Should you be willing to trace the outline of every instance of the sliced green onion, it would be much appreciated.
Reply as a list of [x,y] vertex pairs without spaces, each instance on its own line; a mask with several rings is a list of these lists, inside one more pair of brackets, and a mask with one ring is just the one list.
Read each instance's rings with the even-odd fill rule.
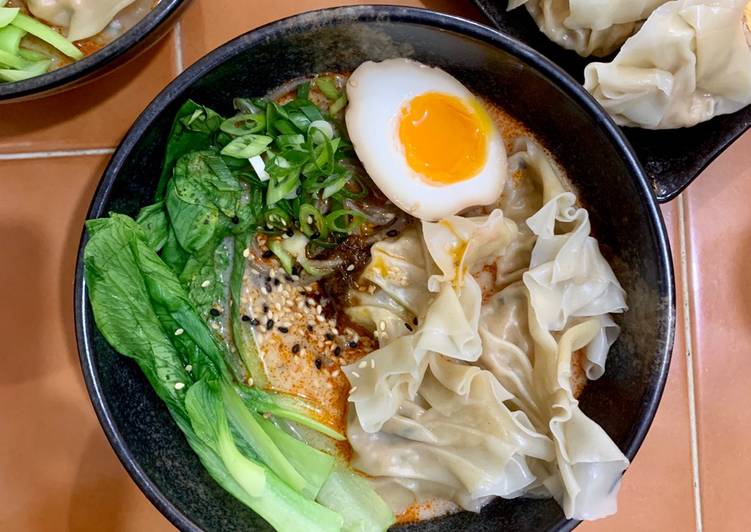
[[265,163],[260,155],[257,155],[249,158],[249,162],[256,173],[260,181],[263,182],[270,180],[270,176],[265,169]]
[[271,230],[278,230],[285,231],[292,226],[291,218],[288,214],[278,207],[275,207],[265,212],[264,215],[265,226]]
[[291,199],[292,194],[295,193],[299,184],[299,171],[291,173],[286,177],[282,179],[272,178],[269,182],[266,201],[268,206],[271,206],[283,199]]
[[299,147],[305,143],[305,137],[301,134],[295,134],[291,135],[281,135],[277,137],[275,141],[281,150],[290,146],[295,147]]
[[323,76],[315,79],[315,83],[317,87],[329,100],[334,101],[340,97],[340,93],[336,86],[335,81],[329,77]]
[[304,82],[297,87],[297,97],[303,99],[308,99],[311,84],[309,83],[311,82]]
[[[312,238],[318,238],[325,239],[328,235],[329,231],[324,218],[319,209],[310,204],[304,204],[300,206],[299,216],[300,228],[305,235]],[[312,236],[318,233],[318,236]]]
[[280,240],[278,239],[269,239],[267,244],[269,249],[272,251],[279,261],[286,273],[291,274],[295,260],[290,253],[289,253],[284,249]]
[[348,102],[347,97],[345,92],[329,107],[329,112],[333,115],[337,114],[340,111],[346,106]]
[[349,186],[343,187],[340,191],[340,195],[347,198],[354,199],[361,199],[367,196],[369,192],[367,187],[360,179],[353,175],[351,175],[348,180],[347,185],[352,185],[350,184],[356,183],[359,188],[357,191],[350,190]]
[[11,24],[39,38],[55,48],[65,55],[76,60],[83,58],[84,54],[71,42],[48,26],[34,19],[23,14],[19,13],[15,18]]
[[244,159],[248,159],[261,154],[266,151],[268,146],[273,140],[273,138],[265,135],[249,134],[238,137],[233,140],[222,149],[221,154],[231,157]]
[[308,135],[311,135],[314,144],[322,144],[327,137],[330,140],[334,138],[334,131],[332,125],[328,121],[322,120],[316,120],[309,125],[308,130]]
[[8,8],[4,7],[0,7],[0,28],[8,26],[16,17],[19,13],[20,9],[16,7]]
[[344,188],[349,180],[349,176],[345,175],[339,177],[329,184],[323,189],[322,196],[323,199],[327,199],[335,194]]
[[339,209],[325,216],[325,221],[328,228],[331,231],[348,234],[350,234],[354,232],[363,220],[363,217],[357,212],[347,209]]
[[237,136],[261,132],[265,130],[266,126],[266,118],[264,114],[256,113],[258,114],[241,114],[226,120],[221,124],[220,129],[226,133]]

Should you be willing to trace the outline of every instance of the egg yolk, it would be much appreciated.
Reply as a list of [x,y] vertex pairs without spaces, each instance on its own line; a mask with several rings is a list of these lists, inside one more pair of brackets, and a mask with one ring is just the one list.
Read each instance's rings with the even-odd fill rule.
[[475,101],[468,104],[455,96],[434,92],[429,92],[413,98],[402,107],[399,125],[399,136],[409,167],[431,184],[446,185],[460,182],[473,177],[484,167],[487,157],[487,141],[490,130],[490,120],[480,103]]

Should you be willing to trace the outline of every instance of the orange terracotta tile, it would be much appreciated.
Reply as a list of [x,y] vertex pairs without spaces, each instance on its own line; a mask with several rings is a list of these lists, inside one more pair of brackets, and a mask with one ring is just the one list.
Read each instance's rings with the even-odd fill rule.
[[89,202],[107,160],[99,156],[0,162],[2,189],[0,196],[0,240],[3,244],[0,278],[3,282],[3,301],[10,304],[0,305],[0,335],[4,342],[3,368],[0,374],[0,404],[5,405],[0,429],[0,530],[33,531],[71,530],[87,532],[107,530],[130,531],[148,531],[171,530],[167,522],[150,504],[127,475],[107,442],[96,418],[83,384],[75,342],[73,316],[73,280],[75,259],[82,225]]
[[234,0],[195,0],[183,18],[182,29],[182,41],[186,66],[194,62],[208,52],[229,40],[252,29],[272,21],[309,10],[346,5],[367,4],[394,4],[429,8],[435,10],[483,21],[482,15],[476,7],[468,0],[316,0],[281,1],[277,0],[255,0],[251,9],[247,3]]
[[690,450],[690,429],[687,396],[687,368],[683,323],[680,266],[678,204],[677,200],[663,206],[662,211],[666,221],[676,266],[677,306],[678,311],[677,332],[669,374],[662,400],[651,428],[642,446],[625,476],[619,498],[619,509],[615,516],[594,522],[582,524],[577,530],[590,532],[599,531],[605,532],[660,531],[670,530],[683,531],[693,530],[695,522],[692,484],[693,480]]
[[0,105],[0,153],[81,149],[115,147],[144,107],[175,77],[175,47],[173,35],[169,35],[160,43],[126,65],[88,84],[58,95],[35,101]]
[[690,268],[694,291],[693,310],[698,412],[700,473],[704,521],[707,530],[727,532],[751,530],[748,487],[751,474],[751,414],[750,405],[751,345],[751,269],[747,266],[751,255],[751,211],[748,207],[748,199],[751,194],[751,134],[747,133],[702,175],[687,191],[690,244]]

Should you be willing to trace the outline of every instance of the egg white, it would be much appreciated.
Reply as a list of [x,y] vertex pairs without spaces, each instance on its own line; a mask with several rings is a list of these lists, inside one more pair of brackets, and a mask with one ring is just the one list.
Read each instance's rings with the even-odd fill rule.
[[400,58],[376,62],[364,62],[351,74],[346,86],[349,103],[345,117],[347,129],[357,155],[370,177],[383,193],[398,207],[419,219],[433,221],[455,214],[470,206],[489,205],[495,202],[501,194],[507,173],[506,152],[501,136],[491,119],[487,139],[487,159],[482,169],[474,176],[458,183],[437,185],[426,182],[425,178],[409,167],[398,132],[402,108],[412,99],[422,94],[436,92],[457,97],[468,105],[477,100],[475,96],[456,79],[441,69],[427,66],[409,59]]

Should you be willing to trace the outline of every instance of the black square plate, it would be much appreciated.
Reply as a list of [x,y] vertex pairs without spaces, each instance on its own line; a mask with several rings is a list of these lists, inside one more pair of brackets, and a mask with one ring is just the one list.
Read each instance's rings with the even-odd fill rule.
[[[751,105],[733,114],[720,116],[709,121],[690,128],[654,131],[631,128],[624,128],[625,134],[634,148],[647,173],[658,201],[663,202],[673,199],[704,169],[733,142],[751,127]],[[551,41],[541,32],[525,8],[521,7],[510,12],[506,10],[508,0],[473,0],[498,29],[535,49],[557,64],[579,82],[583,82],[583,69],[590,62],[602,59],[583,58],[574,52],[562,48]]]

